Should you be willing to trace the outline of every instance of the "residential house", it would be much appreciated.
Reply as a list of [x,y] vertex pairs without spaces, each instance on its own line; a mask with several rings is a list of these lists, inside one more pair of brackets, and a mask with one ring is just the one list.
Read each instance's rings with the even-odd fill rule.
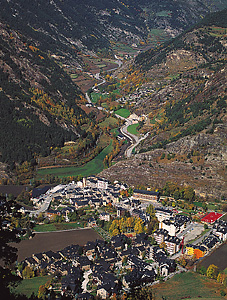
[[108,213],[103,212],[103,214],[102,212],[99,216],[99,219],[101,220],[108,221],[106,222],[110,221],[110,214]]

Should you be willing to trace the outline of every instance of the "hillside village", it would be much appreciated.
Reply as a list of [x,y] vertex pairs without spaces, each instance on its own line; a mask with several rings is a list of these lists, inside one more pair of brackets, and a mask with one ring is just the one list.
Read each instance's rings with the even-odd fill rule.
[[[33,202],[37,207],[40,213],[45,206],[45,201],[51,200],[51,209],[44,210],[45,217],[50,219],[57,215],[62,215],[68,223],[70,212],[77,211],[82,208],[90,207],[97,211],[87,222],[88,227],[96,228],[98,220],[106,222],[126,215],[135,216],[141,219],[146,227],[151,217],[147,212],[147,208],[151,203],[155,208],[155,214],[160,226],[152,234],[127,232],[114,235],[108,239],[101,239],[89,242],[82,247],[78,245],[70,245],[57,252],[49,251],[41,253],[36,253],[20,262],[20,276],[28,269],[54,275],[55,279],[50,287],[64,295],[73,295],[77,299],[90,299],[95,295],[102,299],[106,299],[111,296],[121,294],[142,285],[150,285],[173,276],[177,272],[187,271],[178,263],[183,256],[198,261],[227,240],[227,221],[220,220],[222,213],[208,212],[201,218],[200,223],[196,223],[188,216],[181,214],[177,210],[170,207],[163,207],[160,201],[161,195],[157,192],[134,189],[132,196],[125,197],[119,192],[127,190],[127,186],[118,182],[112,184],[103,178],[89,177],[80,181],[64,185],[60,185],[53,188],[48,187],[33,190]],[[101,209],[109,206],[113,207],[116,213],[111,214]],[[208,230],[204,236],[202,234],[204,230],[205,224]]]

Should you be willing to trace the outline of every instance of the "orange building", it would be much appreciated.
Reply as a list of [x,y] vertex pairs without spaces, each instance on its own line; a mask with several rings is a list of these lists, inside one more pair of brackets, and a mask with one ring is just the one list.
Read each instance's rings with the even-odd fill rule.
[[194,254],[196,257],[198,259],[204,256],[206,251],[205,247],[201,246],[198,246],[198,248],[194,248]]

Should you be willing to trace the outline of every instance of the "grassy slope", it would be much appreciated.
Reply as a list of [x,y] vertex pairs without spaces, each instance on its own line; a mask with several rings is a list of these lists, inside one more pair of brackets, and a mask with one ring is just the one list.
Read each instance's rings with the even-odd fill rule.
[[122,108],[120,109],[116,111],[115,110],[115,114],[119,115],[120,116],[125,118],[129,117],[130,113],[130,111],[126,109]]
[[28,297],[30,297],[33,292],[34,292],[35,295],[37,295],[40,285],[44,285],[51,277],[49,276],[45,276],[43,277],[36,277],[29,279],[25,279],[12,291],[15,293],[19,294],[23,294],[27,296]]
[[204,277],[196,273],[190,272],[186,273],[182,273],[176,275],[165,283],[160,284],[155,286],[153,289],[155,296],[155,300],[160,300],[164,297],[169,300],[174,300],[183,299],[183,297],[192,297],[189,299],[200,299],[199,295],[204,299],[225,299],[220,296],[220,290],[223,289],[221,284],[219,284],[215,281]]
[[137,135],[139,135],[139,133],[136,128],[137,128],[139,124],[137,123],[138,124],[133,124],[129,126],[128,125],[127,131],[132,134]]
[[49,174],[60,177],[60,178],[70,176],[75,176],[79,175],[86,176],[98,174],[100,172],[104,169],[103,160],[107,154],[109,154],[113,149],[112,144],[112,140],[110,144],[110,145],[105,148],[99,155],[85,165],[81,167],[72,167],[43,169],[38,171],[38,177],[40,178],[45,175]]

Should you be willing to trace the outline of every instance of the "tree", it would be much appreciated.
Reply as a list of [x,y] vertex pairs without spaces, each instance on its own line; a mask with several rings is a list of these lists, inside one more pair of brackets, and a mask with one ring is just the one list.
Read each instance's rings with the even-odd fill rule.
[[213,264],[211,264],[208,268],[206,273],[207,277],[214,279],[217,279],[218,273],[218,267]]
[[137,234],[142,233],[144,232],[144,228],[143,221],[139,218],[138,217],[135,221],[135,223],[134,230]]
[[159,225],[158,219],[155,217],[153,218],[152,218],[148,224],[147,230],[147,234],[152,234],[154,230],[158,229]]
[[17,276],[13,275],[11,271],[8,267],[17,260],[17,249],[9,244],[13,242],[18,242],[20,241],[17,235],[19,231],[14,227],[9,228],[4,225],[6,221],[11,224],[11,218],[20,218],[20,213],[18,213],[19,207],[14,200],[7,201],[4,196],[0,196],[0,260],[2,261],[2,265],[0,267],[0,287],[1,295],[2,299],[11,299],[10,291],[10,287],[16,285],[21,279]]
[[38,293],[38,298],[45,299],[46,292],[46,288],[45,285],[41,285],[39,288]]
[[24,278],[30,278],[34,277],[34,274],[35,276],[33,269],[28,266],[26,266],[22,272],[23,279]]
[[146,209],[146,213],[148,213],[149,214],[151,218],[155,217],[155,210],[153,205],[151,203]]

